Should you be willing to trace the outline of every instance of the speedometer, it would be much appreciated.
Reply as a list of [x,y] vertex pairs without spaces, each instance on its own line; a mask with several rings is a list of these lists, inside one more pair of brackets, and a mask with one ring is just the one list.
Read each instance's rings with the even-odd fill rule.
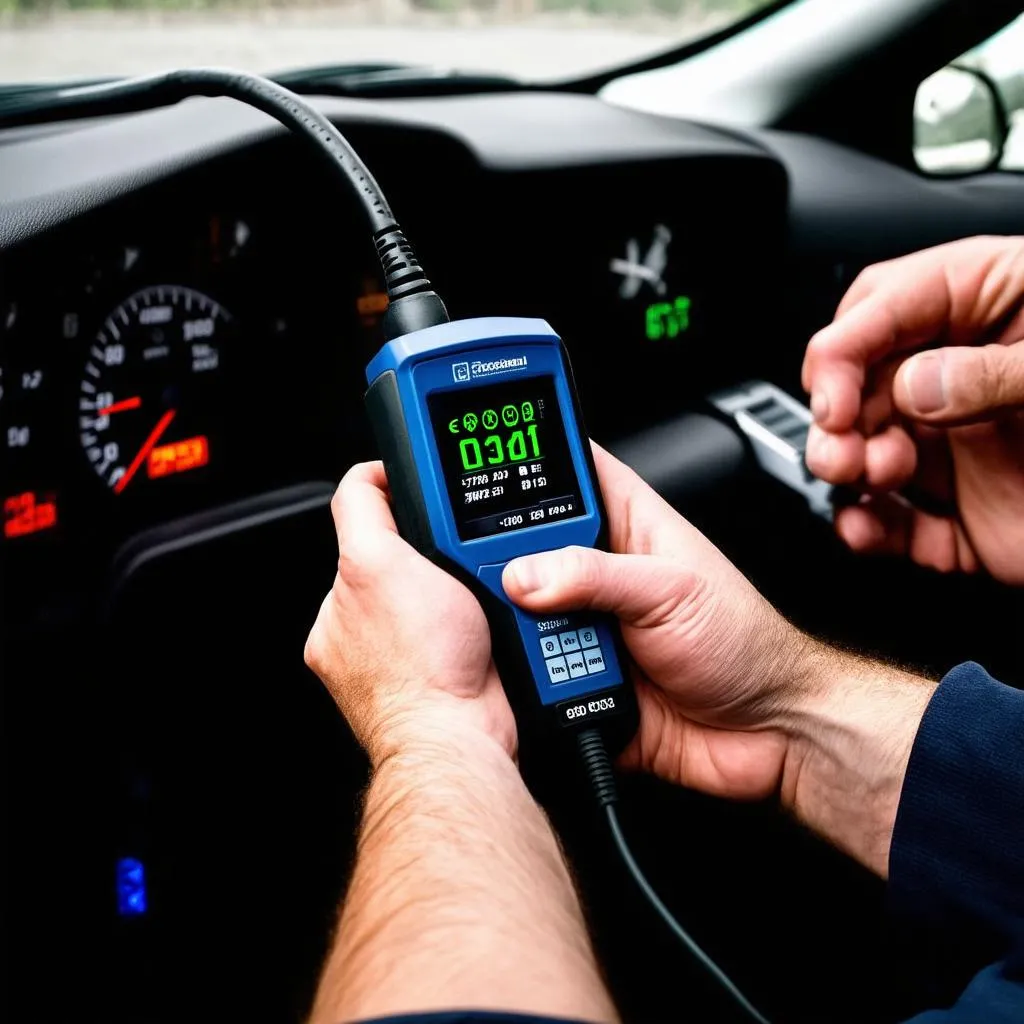
[[232,317],[214,300],[190,288],[167,285],[146,288],[130,296],[107,317],[91,346],[80,385],[79,408],[80,442],[94,471],[116,495],[139,483],[207,465],[212,457],[211,437],[217,414],[217,391],[222,358],[221,345]]

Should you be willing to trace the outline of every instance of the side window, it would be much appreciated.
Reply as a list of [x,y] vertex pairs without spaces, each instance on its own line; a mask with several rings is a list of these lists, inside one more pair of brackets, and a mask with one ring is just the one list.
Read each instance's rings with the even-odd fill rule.
[[914,113],[914,155],[919,168],[926,173],[937,175],[956,175],[998,168],[1010,171],[1024,171],[1024,14],[993,37],[925,80],[918,89]]

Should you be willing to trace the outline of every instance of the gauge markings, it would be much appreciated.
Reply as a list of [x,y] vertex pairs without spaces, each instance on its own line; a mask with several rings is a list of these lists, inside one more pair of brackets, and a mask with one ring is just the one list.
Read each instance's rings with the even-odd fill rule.
[[107,405],[97,410],[97,416],[108,416],[113,414],[140,408],[142,403],[140,396],[133,396]]

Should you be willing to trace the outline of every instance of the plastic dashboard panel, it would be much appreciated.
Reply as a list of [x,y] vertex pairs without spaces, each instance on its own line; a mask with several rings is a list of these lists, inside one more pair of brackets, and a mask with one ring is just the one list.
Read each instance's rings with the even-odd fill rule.
[[[724,131],[676,119],[624,110],[592,97],[571,94],[532,92],[420,100],[318,100],[317,105],[337,123],[381,126],[447,135],[461,143],[481,166],[493,170],[528,170],[596,164],[667,160],[698,156],[753,156],[779,159],[790,177],[795,242],[814,244],[816,234],[840,231],[863,248],[880,237],[872,222],[886,218],[884,236],[893,231],[909,245],[924,244],[930,239],[989,230],[1024,230],[1024,191],[1017,176],[999,174],[959,181],[932,181],[821,139],[778,131]],[[142,114],[0,131],[0,249],[213,158],[283,134],[283,130],[266,116],[229,100],[200,99]]]
[[1024,232],[1024,175],[995,173],[943,180],[923,176],[837,144],[808,135],[778,131],[752,132],[750,137],[773,153],[785,166],[790,182],[790,227],[792,247],[806,254],[839,250],[872,261],[972,234]]
[[[230,100],[197,99],[147,113],[0,132],[0,249],[209,160],[285,133],[267,116]],[[492,170],[526,170],[714,156],[767,157],[759,146],[698,125],[619,109],[592,97],[551,93],[517,93],[427,100],[317,100],[318,107],[340,125],[371,125],[447,135],[462,144],[482,167]]]

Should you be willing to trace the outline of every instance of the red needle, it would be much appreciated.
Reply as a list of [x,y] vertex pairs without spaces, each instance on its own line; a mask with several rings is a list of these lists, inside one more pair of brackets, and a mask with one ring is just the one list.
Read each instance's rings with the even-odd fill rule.
[[141,396],[134,396],[129,398],[118,401],[112,404],[96,410],[97,416],[107,416],[115,413],[137,409],[141,406]]
[[113,489],[115,494],[119,494],[124,490],[173,419],[176,414],[176,410],[170,408],[161,418],[149,435],[125,472],[117,481]]

